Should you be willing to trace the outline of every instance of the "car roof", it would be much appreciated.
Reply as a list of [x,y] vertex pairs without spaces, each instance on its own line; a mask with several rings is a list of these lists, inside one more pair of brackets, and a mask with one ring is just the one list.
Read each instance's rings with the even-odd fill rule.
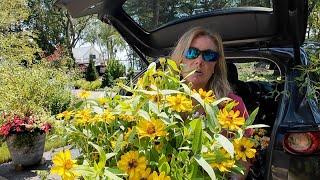
[[169,54],[180,36],[187,30],[195,26],[201,26],[211,30],[220,34],[226,49],[244,49],[257,48],[280,47],[293,47],[294,43],[298,48],[304,41],[307,23],[307,0],[294,1],[290,0],[272,0],[273,8],[253,7],[243,7],[224,9],[208,12],[185,18],[169,22],[151,31],[147,31],[133,20],[122,8],[126,0],[58,0],[56,4],[67,8],[73,17],[79,17],[89,14],[98,13],[101,20],[114,26],[132,48],[148,56],[153,57],[165,56]]

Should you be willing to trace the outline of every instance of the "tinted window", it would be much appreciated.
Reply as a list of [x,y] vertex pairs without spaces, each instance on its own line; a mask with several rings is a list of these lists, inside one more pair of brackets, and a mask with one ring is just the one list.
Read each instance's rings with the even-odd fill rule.
[[219,9],[224,9],[236,7],[265,7],[272,8],[271,0],[127,0],[123,7],[127,14],[147,31],[155,29],[169,22],[194,15],[212,11]]

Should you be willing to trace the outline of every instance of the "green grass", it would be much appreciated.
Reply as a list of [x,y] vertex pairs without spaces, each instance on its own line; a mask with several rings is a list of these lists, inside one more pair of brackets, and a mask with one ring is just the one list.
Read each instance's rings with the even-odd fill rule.
[[[50,136],[47,136],[45,146],[45,151],[48,151],[55,148],[61,147],[66,145],[66,142],[60,138],[58,138],[50,139]],[[0,164],[3,163],[7,162],[11,160],[10,154],[7,147],[6,143],[2,143],[0,147]]]

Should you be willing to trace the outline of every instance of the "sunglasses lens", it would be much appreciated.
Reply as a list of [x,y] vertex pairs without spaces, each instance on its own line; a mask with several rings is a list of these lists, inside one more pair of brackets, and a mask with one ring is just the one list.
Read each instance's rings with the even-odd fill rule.
[[190,59],[194,59],[198,57],[200,53],[201,52],[197,49],[193,48],[189,48],[186,52],[185,54],[185,58]]
[[203,60],[206,61],[211,61],[209,62],[216,61],[217,61],[219,57],[219,53],[211,50],[206,50],[208,51],[204,51],[202,55],[203,56]]

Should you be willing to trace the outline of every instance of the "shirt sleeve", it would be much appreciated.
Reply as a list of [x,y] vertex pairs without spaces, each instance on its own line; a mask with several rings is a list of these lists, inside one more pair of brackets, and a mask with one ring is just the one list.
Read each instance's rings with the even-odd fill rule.
[[238,101],[238,105],[233,108],[234,111],[239,110],[242,116],[244,116],[245,120],[246,119],[249,117],[248,112],[244,103],[241,97],[238,96],[233,93],[229,93],[228,96],[230,98],[236,101],[237,103]]

